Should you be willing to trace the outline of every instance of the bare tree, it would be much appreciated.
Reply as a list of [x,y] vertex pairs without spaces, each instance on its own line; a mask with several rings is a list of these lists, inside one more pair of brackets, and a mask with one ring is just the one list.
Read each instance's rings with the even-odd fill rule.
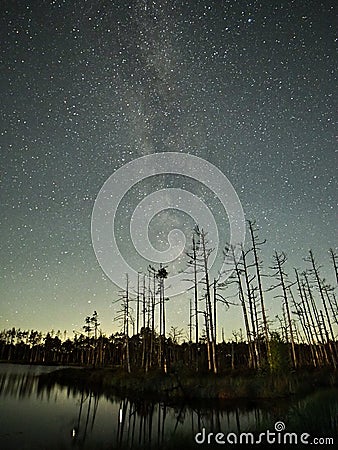
[[304,283],[302,283],[299,275],[297,269],[294,269],[296,276],[296,281],[298,288],[299,295],[300,295],[302,311],[309,337],[312,347],[313,351],[313,355],[315,359],[314,366],[317,366],[320,361],[320,358],[318,350],[317,345],[316,331],[312,315],[307,299]]
[[159,319],[160,327],[159,346],[160,344],[159,353],[159,357],[160,365],[166,373],[167,369],[167,363],[165,343],[166,326],[165,315],[165,289],[164,280],[168,277],[168,273],[165,267],[161,265],[157,272],[156,276],[158,280],[159,302],[160,308]]
[[[314,276],[317,286],[323,305],[328,326],[330,331],[331,337],[328,341],[329,347],[330,349],[333,366],[336,367],[336,360],[335,349],[333,343],[335,339],[331,322],[324,293],[324,289],[323,285],[325,280],[321,280],[320,275],[320,267],[317,265],[313,255],[313,253],[310,249],[309,254],[309,260],[312,266],[311,272]],[[322,317],[322,323],[325,331],[326,331],[326,327],[324,319]],[[335,263],[335,259],[333,255],[334,264]]]
[[137,284],[136,303],[136,333],[138,336],[139,332],[139,328],[140,310],[140,273],[138,273],[137,276]]
[[315,368],[317,365],[317,360],[315,355],[314,346],[310,332],[309,325],[306,318],[306,312],[304,308],[303,295],[300,290],[301,302],[297,303],[292,291],[289,287],[288,292],[292,300],[292,303],[295,309],[294,313],[299,319],[304,336],[310,349],[312,359],[312,363]]
[[[225,248],[227,254],[230,253],[232,261],[234,268],[234,274],[229,277],[228,284],[231,284],[232,282],[236,283],[237,289],[237,294],[239,299],[243,314],[244,323],[248,345],[249,353],[249,367],[256,367],[254,352],[252,342],[252,336],[249,324],[247,309],[245,298],[245,277],[243,277],[244,271],[241,267],[240,261],[236,257],[235,252],[235,248],[232,244],[231,246]],[[249,295],[251,296],[251,292]]]
[[256,302],[253,293],[252,287],[252,283],[255,279],[255,275],[249,275],[249,268],[254,266],[247,263],[247,256],[251,250],[245,251],[242,243],[241,245],[241,261],[243,269],[242,269],[245,282],[246,293],[249,305],[250,316],[251,324],[251,328],[253,344],[253,363],[254,367],[261,367],[261,358],[258,340],[258,326],[257,319]]
[[129,281],[129,277],[126,273],[126,286],[124,291],[122,291],[122,297],[118,300],[122,303],[121,308],[117,313],[115,320],[122,322],[123,328],[123,341],[124,339],[123,347],[124,349],[123,356],[124,365],[129,374],[131,371],[130,359],[129,348],[129,332],[130,310],[130,299],[129,288],[130,290]]
[[[278,286],[282,288],[282,297],[284,301],[283,305],[285,306],[286,317],[287,325],[286,329],[289,333],[291,345],[291,356],[293,367],[297,369],[297,360],[295,348],[294,333],[292,325],[291,316],[287,291],[290,288],[291,284],[287,285],[286,283],[287,275],[283,270],[283,266],[287,260],[285,253],[278,254],[275,250],[274,259],[275,264],[271,268],[276,271],[272,276],[276,277],[279,282],[277,285],[273,285],[269,290],[275,290]],[[279,295],[275,297],[280,297]]]
[[207,248],[206,234],[202,228],[199,234],[200,239],[203,258],[204,272],[205,293],[206,305],[207,319],[206,323],[208,324],[209,332],[209,337],[211,345],[211,359],[212,363],[211,365],[211,369],[215,373],[217,373],[216,345],[216,340],[214,324],[213,320],[214,316],[211,299],[211,288],[209,274],[209,257],[213,250]]
[[262,262],[259,260],[258,253],[259,247],[267,241],[265,240],[259,243],[257,233],[258,230],[253,221],[249,221],[249,227],[250,233],[255,266],[256,276],[260,301],[262,318],[263,320],[263,328],[266,346],[268,363],[270,366],[271,362],[271,354],[268,325],[265,308],[262,280],[261,271],[261,266]]
[[338,282],[338,277],[337,258],[338,258],[336,253],[332,248],[329,250],[331,257],[335,273],[337,284]]
[[[198,257],[198,249],[200,246],[200,232],[198,227],[196,226],[193,231],[192,236],[192,245],[191,250],[187,251],[186,254],[188,258],[188,267],[192,267],[193,281],[193,293],[194,312],[190,312],[190,321],[194,316],[195,322],[195,368],[197,372],[199,368],[198,348],[199,344],[199,309],[198,302],[199,298],[198,281],[198,274],[201,270],[203,266],[200,261]],[[192,333],[192,326],[189,332]]]

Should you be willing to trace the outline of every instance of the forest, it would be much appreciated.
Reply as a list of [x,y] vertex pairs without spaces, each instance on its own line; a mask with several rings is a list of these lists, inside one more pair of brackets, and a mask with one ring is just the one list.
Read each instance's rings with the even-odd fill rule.
[[[45,334],[35,330],[23,330],[14,328],[0,332],[0,360],[33,364],[77,365],[93,367],[119,367],[129,373],[142,370],[145,374],[155,369],[165,373],[184,368],[201,373],[223,373],[234,370],[276,372],[294,371],[301,368],[315,368],[328,367],[336,369],[338,356],[336,330],[338,323],[338,306],[334,287],[326,281],[311,249],[304,259],[305,270],[293,270],[292,276],[285,271],[286,255],[276,251],[272,256],[272,264],[267,275],[261,256],[264,240],[260,240],[256,223],[248,220],[248,227],[250,239],[249,248],[228,246],[224,251],[224,256],[232,266],[232,274],[223,282],[210,276],[209,258],[213,250],[208,246],[207,233],[197,227],[193,230],[190,249],[186,252],[187,264],[187,276],[191,281],[188,326],[186,337],[178,327],[169,326],[166,319],[167,301],[165,285],[168,274],[166,267],[161,265],[157,268],[149,265],[145,273],[139,273],[136,288],[131,290],[128,274],[126,275],[125,286],[120,298],[113,302],[121,305],[114,319],[121,324],[121,331],[108,336],[102,332],[97,311],[86,318],[81,332],[75,332],[71,338],[65,333],[51,331]],[[225,342],[223,330],[218,330],[218,306],[223,306],[231,315],[231,308],[241,307],[244,328],[233,334],[233,339]],[[280,302],[281,315],[274,318],[268,317],[266,294],[271,291]],[[331,248],[328,252],[328,260],[334,277],[338,282],[337,255]]]

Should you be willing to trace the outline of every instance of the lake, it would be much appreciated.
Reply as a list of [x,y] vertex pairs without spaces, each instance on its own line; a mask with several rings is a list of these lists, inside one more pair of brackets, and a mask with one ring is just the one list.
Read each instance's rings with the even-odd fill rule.
[[336,389],[326,390],[300,400],[286,401],[277,400],[258,404],[240,401],[232,402],[198,402],[187,404],[168,404],[151,400],[134,400],[111,395],[99,395],[92,392],[62,387],[58,385],[46,386],[38,379],[39,374],[55,370],[59,367],[0,364],[0,397],[1,401],[0,416],[0,449],[5,450],[99,449],[140,448],[148,449],[175,448],[223,448],[239,441],[242,432],[242,439],[259,439],[258,431],[271,430],[282,441],[284,437],[283,431],[296,431],[299,444],[301,433],[309,433],[311,442],[315,437],[324,439],[337,437],[338,411],[338,395]]

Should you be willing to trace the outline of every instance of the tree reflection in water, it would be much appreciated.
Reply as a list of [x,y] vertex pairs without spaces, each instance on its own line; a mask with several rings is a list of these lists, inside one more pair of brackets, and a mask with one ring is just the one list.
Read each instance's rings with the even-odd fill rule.
[[[203,426],[209,431],[240,431],[247,428],[253,420],[257,423],[261,421],[261,411],[255,407],[249,410],[235,407],[225,410],[214,407],[195,405],[183,405],[179,406],[163,402],[158,402],[153,400],[121,398],[97,392],[93,392],[83,387],[67,387],[59,385],[56,381],[50,382],[47,378],[39,377],[34,373],[0,373],[0,393],[1,397],[10,396],[17,399],[34,397],[51,404],[61,401],[61,394],[66,392],[67,398],[79,404],[73,419],[69,424],[68,432],[69,440],[69,448],[89,448],[98,432],[95,428],[102,429],[102,433],[113,435],[113,448],[166,448],[170,441],[174,449],[178,447],[182,437],[188,440],[193,444],[193,437]],[[100,404],[107,400],[111,406],[109,410],[110,418],[105,415],[105,425],[109,424],[109,430],[100,423],[96,423]],[[102,422],[102,410],[98,420]]]
[[[132,400],[128,398],[119,399],[114,396],[109,396],[110,402],[116,406],[113,408],[112,427],[114,434],[113,448],[166,448],[170,442],[173,448],[178,445],[180,437],[184,437],[193,443],[193,437],[204,427],[209,431],[217,432],[224,431],[234,431],[239,433],[252,425],[252,419],[258,424],[262,421],[262,412],[253,406],[249,411],[239,407],[232,407],[226,411],[216,407],[183,405],[179,406],[151,400],[141,399]],[[77,417],[71,430],[73,445],[79,448],[85,448],[86,441],[93,431],[101,398],[106,397],[102,394],[94,393],[83,389],[77,390],[73,388],[69,393],[80,398]],[[263,417],[267,416],[269,412],[264,412]]]
[[[239,434],[246,431],[264,430],[268,425],[273,431],[273,424],[279,420],[286,421],[288,431],[291,427],[290,411],[295,410],[298,416],[305,411],[297,406],[303,403],[299,401],[293,404],[281,401],[259,405],[235,402],[231,404],[227,403],[203,402],[178,405],[146,399],[123,398],[91,391],[85,387],[64,387],[43,377],[37,377],[35,372],[22,370],[15,373],[0,371],[0,395],[4,406],[8,398],[14,399],[18,407],[30,398],[29,406],[39,399],[40,416],[34,416],[32,408],[32,417],[25,417],[30,428],[37,428],[21,440],[35,440],[41,432],[40,428],[41,414],[47,414],[55,423],[49,424],[50,428],[42,431],[61,439],[48,448],[83,449],[133,448],[161,449],[194,448],[194,436],[204,428],[209,432],[234,432]],[[312,407],[314,403],[304,402]],[[327,434],[333,436],[329,429]],[[334,398],[331,392],[329,398]],[[0,435],[0,448],[2,444]],[[322,418],[318,416],[316,421]]]
[[86,440],[88,432],[92,432],[95,423],[96,415],[99,403],[99,395],[91,392],[86,392],[82,388],[78,416],[75,424],[71,430],[71,437],[74,444],[79,444],[78,447],[82,448]]

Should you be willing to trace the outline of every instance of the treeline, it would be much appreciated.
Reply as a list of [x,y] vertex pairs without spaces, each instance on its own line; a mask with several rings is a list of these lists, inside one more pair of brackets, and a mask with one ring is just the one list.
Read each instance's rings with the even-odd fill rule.
[[[189,327],[186,340],[182,343],[183,331],[171,326],[168,333],[166,314],[168,300],[165,290],[165,281],[168,276],[167,268],[161,265],[157,268],[149,266],[146,273],[138,275],[136,286],[132,288],[127,274],[125,288],[117,301],[121,306],[114,319],[121,322],[121,332],[108,336],[102,333],[97,312],[87,317],[81,333],[76,333],[72,339],[63,334],[51,332],[44,335],[35,331],[8,330],[0,333],[0,359],[10,361],[14,360],[33,363],[75,364],[97,366],[123,366],[127,371],[159,369],[165,372],[176,367],[188,367],[198,372],[222,372],[229,369],[278,370],[296,369],[302,367],[319,367],[330,366],[336,369],[338,360],[337,341],[334,328],[338,323],[338,306],[333,286],[329,285],[322,276],[321,269],[311,250],[305,260],[307,266],[303,272],[294,268],[291,279],[285,270],[286,254],[275,252],[269,267],[269,276],[264,272],[261,254],[261,249],[265,242],[259,239],[258,230],[254,222],[248,221],[250,242],[248,250],[241,246],[230,246],[224,249],[225,267],[229,267],[229,277],[222,283],[223,274],[211,277],[210,258],[213,250],[208,246],[207,233],[197,227],[193,231],[190,249],[187,253],[187,276],[191,281],[191,289],[186,293],[190,303],[187,307]],[[231,342],[225,342],[223,332],[220,340],[219,317],[228,314],[231,318],[231,309],[241,307],[243,319],[243,331]],[[271,319],[268,313],[272,305],[265,294],[272,291],[279,302],[281,314]],[[337,281],[337,255],[330,249],[328,256],[331,262],[332,271]]]
[[[265,369],[272,370],[310,366],[317,367],[328,366],[337,367],[337,344],[333,327],[338,324],[338,306],[333,287],[329,285],[321,275],[321,267],[316,263],[312,250],[305,259],[307,266],[303,272],[295,269],[291,281],[285,270],[286,254],[275,251],[271,262],[269,276],[264,272],[260,248],[266,243],[260,240],[255,222],[248,221],[250,246],[247,250],[242,246],[229,246],[224,249],[225,267],[229,268],[229,278],[223,283],[224,273],[212,278],[209,259],[213,251],[208,245],[207,232],[196,227],[193,231],[190,249],[187,253],[187,276],[191,280],[189,318],[190,367],[194,367],[196,371],[205,370],[217,373],[224,368],[224,344],[219,344],[218,316],[227,314],[227,310],[238,306],[242,309],[245,347],[239,357],[240,365],[256,370]],[[122,307],[117,318],[122,321],[123,334],[125,338],[125,348],[123,359],[125,368],[130,371],[132,366],[129,346],[130,334],[140,336],[142,343],[140,349],[141,363],[137,365],[146,371],[155,366],[165,371],[172,362],[171,351],[167,345],[166,322],[166,306],[168,299],[165,295],[165,280],[169,274],[161,264],[157,270],[150,265],[146,274],[139,274],[135,293],[131,294],[128,276],[126,276],[126,287],[121,298]],[[281,314],[272,320],[267,316],[272,304],[267,305],[266,294],[272,290],[280,303]],[[333,272],[337,281],[337,257],[332,248],[329,252]],[[231,355],[231,367],[236,366],[234,351],[227,348],[225,355]]]
[[[71,339],[62,340],[62,333],[53,331],[43,334],[33,330],[27,331],[14,328],[0,332],[0,361],[19,362],[30,364],[44,364],[77,365],[103,367],[121,366],[126,364],[126,349],[125,336],[122,332],[107,336],[99,332],[97,338],[83,334],[77,334]],[[166,338],[164,342],[160,339],[159,335],[146,328],[142,328],[139,334],[129,337],[129,362],[132,369],[141,368],[145,358],[149,361],[149,367],[158,367],[158,361],[165,346],[169,367],[190,366],[195,352],[194,344],[188,342],[178,343],[175,337],[175,329],[170,333],[171,337]],[[240,367],[245,368],[247,364],[247,344],[243,342],[220,343],[217,347],[220,359],[224,361],[223,368]],[[207,359],[206,344],[201,340],[198,349],[201,366],[207,367]],[[145,340],[150,345],[151,338],[153,342],[152,360],[150,362],[150,355],[145,356],[141,351]]]

